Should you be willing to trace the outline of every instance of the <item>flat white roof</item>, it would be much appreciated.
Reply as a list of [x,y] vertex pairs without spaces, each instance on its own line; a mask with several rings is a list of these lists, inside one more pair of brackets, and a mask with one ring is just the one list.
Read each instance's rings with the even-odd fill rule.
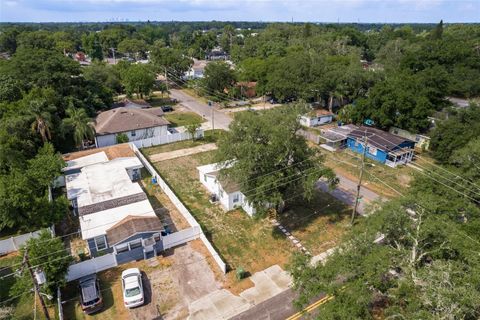
[[105,152],[101,150],[101,152],[96,153],[82,157],[72,160],[70,160],[66,162],[67,166],[61,170],[66,171],[83,168],[83,167],[99,163],[108,162],[108,158]]
[[106,231],[114,225],[130,215],[146,217],[156,217],[154,210],[148,200],[144,200],[142,201],[133,203],[123,206],[81,216],[79,218],[82,235],[82,239],[86,240],[94,237],[106,234]]
[[131,181],[126,169],[137,168],[141,168],[142,164],[138,158],[134,157],[118,158],[107,162],[95,164],[83,167],[79,173],[71,174],[66,176],[67,198],[71,200],[76,198],[78,206],[81,207],[102,202],[143,192],[140,185]]

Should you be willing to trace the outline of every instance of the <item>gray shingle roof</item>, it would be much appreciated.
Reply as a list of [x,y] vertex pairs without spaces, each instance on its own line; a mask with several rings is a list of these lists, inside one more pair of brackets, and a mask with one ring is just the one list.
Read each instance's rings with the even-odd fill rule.
[[373,146],[381,150],[390,151],[394,149],[401,144],[407,141],[414,142],[412,141],[392,134],[375,128],[362,126],[348,134],[348,137],[358,139],[363,140],[366,135],[368,138],[368,144]]
[[134,130],[155,127],[170,124],[167,120],[163,118],[163,112],[161,108],[156,108],[142,109],[119,107],[100,113],[95,120],[95,130],[97,135],[102,135],[111,134]]
[[157,231],[159,232],[163,230],[163,225],[158,217],[128,216],[122,220],[107,230],[106,230],[108,245],[112,246],[124,240],[137,233],[151,231]]

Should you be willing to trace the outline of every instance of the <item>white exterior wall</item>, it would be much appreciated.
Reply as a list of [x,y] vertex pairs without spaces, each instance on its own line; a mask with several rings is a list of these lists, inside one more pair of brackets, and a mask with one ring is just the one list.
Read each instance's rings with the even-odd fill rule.
[[[225,192],[218,183],[214,176],[206,175],[199,171],[199,178],[201,182],[207,189],[211,193],[216,194],[222,207],[227,211],[233,210],[237,207],[242,207],[246,213],[250,216],[254,215],[256,211],[246,200],[244,194],[239,191],[234,192],[230,193]],[[234,202],[235,197],[238,193],[239,202]],[[223,191],[223,197],[222,194],[220,191]]]
[[333,120],[333,116],[329,115],[327,116],[321,116],[315,117],[301,116],[300,119],[300,124],[304,126],[311,127],[313,127],[328,123],[331,123]]
[[[161,136],[165,136],[168,134],[167,125],[162,125],[164,126],[159,126],[151,128],[139,129],[135,130],[135,135],[133,136],[131,131],[120,132],[126,134],[129,140],[129,142],[149,138]],[[100,135],[96,137],[96,143],[98,148],[116,144],[116,136],[121,133],[115,133],[117,134]]]

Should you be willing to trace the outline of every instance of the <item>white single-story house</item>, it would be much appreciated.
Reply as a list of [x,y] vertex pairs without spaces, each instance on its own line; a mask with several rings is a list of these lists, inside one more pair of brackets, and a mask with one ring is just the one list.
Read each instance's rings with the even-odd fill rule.
[[197,167],[199,174],[199,178],[201,182],[211,194],[212,198],[218,200],[224,209],[227,211],[240,207],[250,216],[254,215],[256,211],[254,207],[250,204],[248,202],[244,194],[240,190],[239,186],[234,182],[220,176],[220,170],[226,166],[218,163]]
[[300,117],[300,124],[307,127],[313,127],[318,126],[324,124],[330,123],[333,121],[333,117],[334,115],[330,112],[326,110],[322,109],[316,109],[318,110],[313,110],[310,112]]
[[170,124],[163,116],[163,112],[161,108],[152,108],[144,109],[123,107],[119,107],[100,113],[95,120],[95,143],[97,147],[111,146],[117,143],[117,136],[122,133],[126,135],[130,141],[140,140],[160,136],[164,136],[168,135],[168,125]]
[[141,179],[140,170],[143,166],[138,157],[120,157],[109,160],[105,151],[96,153],[68,161],[65,174],[67,197],[71,202],[75,213],[78,215],[82,239],[87,241],[90,256],[97,256],[99,252],[112,252],[116,254],[116,258],[118,263],[145,258],[161,251],[161,233],[163,229],[163,225],[157,216],[148,199],[139,184],[135,181]]
[[193,59],[194,62],[191,68],[185,73],[184,78],[190,80],[195,79],[199,79],[204,77],[204,72],[205,68],[208,63],[209,62],[205,60],[201,60]]

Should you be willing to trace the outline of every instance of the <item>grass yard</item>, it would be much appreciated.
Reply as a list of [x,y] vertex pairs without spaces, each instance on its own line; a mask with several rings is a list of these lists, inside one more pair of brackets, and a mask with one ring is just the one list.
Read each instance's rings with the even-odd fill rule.
[[214,130],[206,130],[204,133],[204,138],[202,139],[191,140],[191,139],[173,143],[156,146],[142,149],[142,152],[147,156],[154,154],[172,151],[194,147],[204,144],[215,142],[226,132],[220,129],[216,129]]
[[152,107],[160,107],[166,105],[170,105],[170,106],[174,105],[167,94],[162,96],[163,95],[159,92],[155,92],[147,101]]
[[171,123],[171,127],[177,127],[191,125],[189,124],[201,123],[205,121],[202,117],[197,114],[193,112],[183,111],[177,111],[179,112],[174,111],[174,112],[165,113],[163,117]]
[[[196,167],[207,164],[212,162],[213,151],[175,159],[175,161],[166,161],[155,163],[156,170],[164,177],[180,198],[199,222],[223,258],[232,269],[240,267],[251,273],[257,272],[275,264],[284,267],[291,255],[295,250],[292,244],[278,229],[273,227],[267,219],[251,219],[241,210],[226,212],[218,205],[209,203],[208,192],[199,181]],[[346,208],[333,198],[326,194],[320,192],[310,203],[306,204],[298,200],[278,219],[296,235],[312,253],[319,253],[334,246],[336,240],[344,230],[344,215]],[[324,208],[328,203],[330,207]]]
[[319,191],[316,192],[311,200],[307,202],[301,197],[297,197],[292,200],[286,209],[278,218],[279,222],[291,232],[314,255],[319,254],[335,246],[339,241],[343,233],[346,232],[350,225],[350,219],[351,209],[329,194]]
[[[374,161],[367,158],[365,168],[362,185],[373,191],[382,195],[388,198],[398,197],[398,194],[390,188],[386,186],[386,184],[397,190],[404,190],[409,187],[410,182],[412,181],[415,169],[405,166],[400,166],[396,168],[392,168]],[[344,150],[340,152],[333,153],[326,151],[322,151],[326,156],[326,160],[325,164],[333,169],[338,173],[343,175],[357,182],[359,175],[359,170],[361,163],[361,155],[352,152],[348,150]]]
[[256,220],[249,218],[242,210],[236,210],[226,213],[216,204],[210,204],[208,197],[208,193],[198,179],[198,173],[195,167],[213,162],[212,161],[213,152],[206,152],[176,159],[174,161],[167,161],[155,163],[156,169],[169,183],[200,224],[229,266],[233,269],[241,266],[248,272],[253,273],[275,264],[285,265],[292,251],[292,247],[280,234],[275,231],[267,220]]

